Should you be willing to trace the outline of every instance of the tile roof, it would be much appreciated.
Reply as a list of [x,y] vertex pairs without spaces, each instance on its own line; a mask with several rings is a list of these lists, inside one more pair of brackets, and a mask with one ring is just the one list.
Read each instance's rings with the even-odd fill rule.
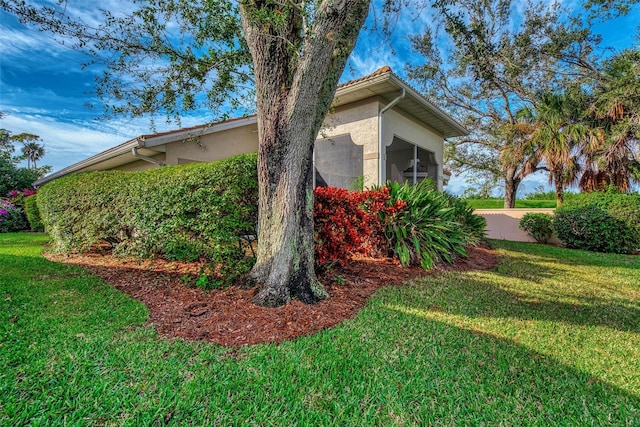
[[382,75],[388,73],[393,74],[391,67],[385,65],[372,73],[368,75],[352,80],[346,82],[337,86],[339,88],[345,87],[357,83],[365,81],[374,77]]

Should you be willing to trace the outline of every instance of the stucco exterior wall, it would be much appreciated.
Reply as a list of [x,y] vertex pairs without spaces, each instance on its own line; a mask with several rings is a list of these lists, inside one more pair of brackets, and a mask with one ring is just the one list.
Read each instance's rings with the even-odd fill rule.
[[243,153],[257,152],[258,144],[257,125],[253,124],[232,129],[225,130],[197,137],[190,140],[178,141],[167,144],[166,149],[166,164],[182,164],[192,162],[209,162],[219,160]]
[[444,137],[425,125],[418,122],[408,117],[393,108],[384,113],[383,122],[383,139],[385,146],[391,145],[395,136],[405,141],[416,145],[435,154],[438,169],[437,173],[439,190],[443,190],[443,165]]
[[[353,143],[363,147],[363,165],[362,170],[365,187],[379,184],[379,164],[378,113],[386,104],[381,102],[377,96],[340,107],[329,113],[318,138],[328,138],[349,135]],[[257,124],[250,124],[220,131],[185,140],[167,143],[165,147],[166,151],[153,157],[170,165],[197,162],[208,162],[222,159],[242,153],[256,152],[258,148]],[[395,136],[435,154],[438,165],[438,187],[442,189],[443,137],[425,125],[408,117],[392,108],[384,114],[384,142],[387,146],[391,144]],[[120,170],[138,171],[146,169],[155,165],[144,161],[138,160],[116,168]]]
[[[378,102],[374,99],[364,101],[339,108],[328,115],[319,138],[328,138],[341,135],[349,134],[355,144],[363,146],[364,155],[363,174],[365,178],[365,185],[377,184],[378,176],[378,129],[377,122]],[[258,139],[256,124],[213,133],[202,136],[192,141],[179,141],[167,144],[166,149],[166,164],[182,164],[197,161],[213,161],[248,152],[256,152],[258,148]]]

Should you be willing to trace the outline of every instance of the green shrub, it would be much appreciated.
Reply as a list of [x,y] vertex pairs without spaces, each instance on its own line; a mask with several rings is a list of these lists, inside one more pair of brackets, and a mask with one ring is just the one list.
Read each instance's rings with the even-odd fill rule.
[[585,207],[564,207],[557,210],[554,217],[553,227],[559,239],[563,241],[568,247],[607,253],[634,253],[640,246],[640,240],[637,231],[620,219],[615,217],[605,210],[595,205],[590,205]]
[[460,225],[456,220],[456,210],[449,206],[449,199],[447,195],[438,192],[427,180],[415,185],[392,183],[388,184],[390,189],[390,204],[395,205],[397,201],[404,201],[407,205],[386,222],[386,235],[389,240],[393,254],[398,257],[402,265],[420,265],[425,269],[430,269],[439,261],[453,262],[455,255],[467,256],[465,249],[466,243],[466,236]]
[[30,229],[35,232],[43,232],[44,228],[37,205],[37,195],[32,195],[24,199],[24,206],[26,215],[29,225]]
[[630,224],[640,226],[640,193],[620,193],[613,187],[606,191],[572,194],[571,197],[565,199],[564,207],[576,207],[594,205],[598,206],[610,212],[615,216],[619,217]]
[[0,199],[0,233],[14,232],[19,231],[26,230],[28,226],[26,219],[22,210],[7,200]]
[[186,165],[155,168],[140,172],[107,171],[72,175],[53,181],[39,190],[37,203],[44,223],[54,242],[54,249],[63,252],[88,250],[91,246],[105,242],[111,245],[116,253],[141,257],[161,255],[169,259],[191,261],[201,257],[216,262],[236,262],[244,259],[244,254],[236,244],[240,236],[254,229],[257,216],[257,171],[255,154],[246,154],[211,163],[195,163]]
[[553,230],[552,226],[553,216],[548,214],[540,213],[527,213],[520,219],[519,228],[525,231],[539,243],[547,243],[553,234]]
[[581,193],[573,196],[560,208],[556,210],[553,226],[559,239],[571,247],[603,252],[626,253],[632,253],[640,248],[640,193],[620,193],[612,189],[604,192]]

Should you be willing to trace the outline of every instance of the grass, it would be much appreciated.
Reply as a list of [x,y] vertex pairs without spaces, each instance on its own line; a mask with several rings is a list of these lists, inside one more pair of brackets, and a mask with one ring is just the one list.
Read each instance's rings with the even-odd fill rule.
[[[504,206],[504,199],[500,198],[492,198],[490,199],[465,199],[465,200],[469,206],[475,209],[502,209]],[[517,199],[515,203],[515,208],[528,208],[532,209],[541,208],[556,208],[556,200],[531,200]]]
[[537,245],[495,242],[503,260],[494,271],[450,273],[417,280],[406,286],[380,290],[354,319],[315,335],[278,345],[261,345],[233,351],[213,345],[160,338],[146,322],[146,308],[79,269],[49,262],[39,255],[46,236],[29,234],[0,235],[0,425],[21,425],[368,425],[640,425],[640,257],[596,254]]

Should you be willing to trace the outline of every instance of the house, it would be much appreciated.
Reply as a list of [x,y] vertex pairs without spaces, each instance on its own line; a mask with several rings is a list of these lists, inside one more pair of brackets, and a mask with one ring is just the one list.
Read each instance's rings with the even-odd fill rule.
[[[415,183],[429,176],[442,189],[448,179],[443,170],[443,150],[445,138],[466,135],[466,129],[393,73],[389,67],[384,67],[369,75],[340,85],[320,136],[316,143],[314,155],[315,184],[349,188],[361,182],[366,186],[384,183],[388,180]],[[35,182],[37,187],[69,173],[102,170],[117,170],[136,171],[158,166],[213,161],[242,153],[258,151],[257,116],[248,116],[205,125],[146,135],[142,135],[51,174]]]

